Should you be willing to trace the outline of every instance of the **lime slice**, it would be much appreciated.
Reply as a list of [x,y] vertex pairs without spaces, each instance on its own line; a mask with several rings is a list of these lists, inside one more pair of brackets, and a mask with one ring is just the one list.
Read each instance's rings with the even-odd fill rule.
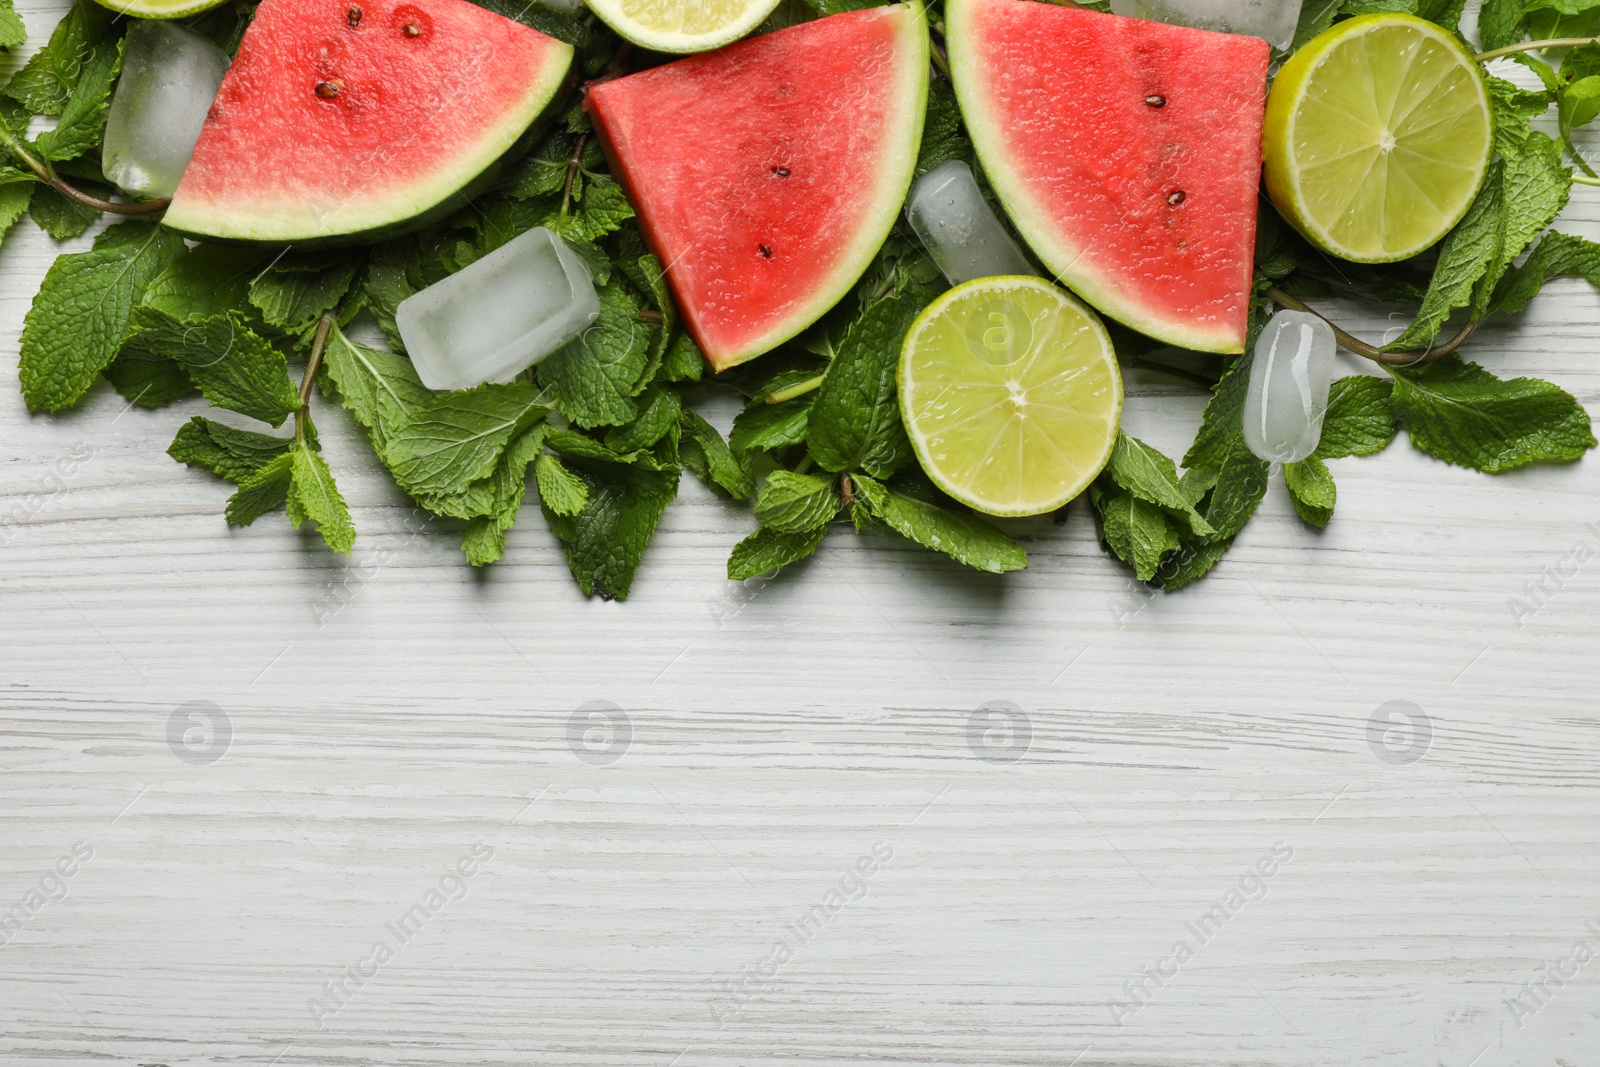
[[1493,147],[1493,124],[1486,85],[1477,63],[1450,34],[1433,23],[1405,14],[1376,14],[1349,19],[1314,39],[1284,63],[1267,100],[1264,140],[1265,174],[1268,195],[1281,213],[1314,244],[1333,255],[1359,262],[1389,262],[1415,255],[1443,238],[1467,211],[1486,173]]
[[139,18],[154,19],[176,19],[209,10],[222,4],[226,0],[96,0],[100,5],[109,9]]
[[912,325],[904,341],[898,375],[901,410],[910,441],[925,472],[949,496],[979,511],[996,516],[1024,516],[1054,511],[1081,493],[1107,464],[1118,431],[1124,388],[1109,335],[1095,312],[1062,290],[1037,277],[1009,276],[979,279],[954,288],[936,299]]
[[777,6],[779,0],[588,0],[588,8],[624,39],[649,50],[672,53],[694,53],[718,48],[745,36],[757,28]]

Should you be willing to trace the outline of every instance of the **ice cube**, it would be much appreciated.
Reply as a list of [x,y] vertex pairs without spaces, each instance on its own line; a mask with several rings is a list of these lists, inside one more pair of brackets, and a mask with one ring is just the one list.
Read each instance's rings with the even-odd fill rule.
[[523,234],[456,273],[407,298],[399,305],[395,319],[402,339],[424,386],[437,390],[470,389],[486,382],[505,383],[576,337],[599,316],[600,304],[588,270],[577,256],[554,232],[540,226]]
[[127,36],[121,73],[108,114],[102,153],[102,169],[107,178],[128,193],[169,198],[177,188],[230,61],[227,54],[205,38],[172,22],[159,20],[134,20]]
[[1293,40],[1301,12],[1302,0],[1111,0],[1111,9],[1114,14],[1149,19],[1177,25],[1261,37],[1280,50],[1287,50]]
[[953,286],[977,278],[1001,275],[1038,275],[1003,227],[979,189],[969,165],[956,159],[935,167],[914,184],[906,210],[908,221],[936,264]]
[[1262,330],[1256,342],[1248,389],[1243,408],[1243,435],[1248,448],[1258,457],[1269,462],[1288,463],[1304,460],[1317,448],[1331,388],[1336,342],[1332,329],[1323,319],[1303,312],[1284,310],[1277,312]]

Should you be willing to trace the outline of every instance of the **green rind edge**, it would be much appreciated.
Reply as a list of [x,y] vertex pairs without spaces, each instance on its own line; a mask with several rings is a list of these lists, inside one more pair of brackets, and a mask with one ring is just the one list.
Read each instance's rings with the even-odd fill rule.
[[925,12],[921,0],[914,0],[883,9],[885,16],[905,19],[901,33],[913,53],[903,60],[900,78],[912,84],[903,86],[886,129],[905,130],[898,159],[891,151],[885,161],[891,166],[898,162],[898,170],[881,175],[871,187],[867,217],[869,222],[860,229],[833,270],[813,294],[769,330],[731,352],[706,352],[707,359],[718,373],[758,357],[802,333],[842,300],[866,271],[892,231],[911,188],[923,133],[929,87],[931,54]]
[[1206,329],[1162,316],[1157,308],[1130,300],[1118,292],[1104,272],[1092,270],[1083,262],[1082,249],[1065,247],[1053,234],[1054,225],[1046,212],[1034,208],[1017,171],[995,130],[999,123],[988,115],[982,93],[964,78],[964,71],[982,69],[982,59],[968,45],[972,38],[968,30],[984,0],[948,0],[945,6],[948,58],[957,100],[984,172],[1020,234],[1058,280],[1104,314],[1152,338],[1195,351],[1236,354],[1243,350],[1236,330]]
[[372,242],[427,221],[440,208],[449,209],[454,195],[477,185],[522,138],[544,112],[559,91],[571,67],[576,50],[564,43],[555,42],[541,78],[529,86],[521,104],[502,121],[485,130],[473,151],[456,156],[441,174],[410,186],[406,204],[392,206],[404,193],[390,193],[376,201],[378,208],[353,212],[347,204],[339,216],[351,222],[334,229],[306,229],[284,224],[284,217],[276,211],[261,213],[252,221],[239,204],[187,211],[181,185],[162,221],[165,228],[196,239],[255,244],[319,245]]

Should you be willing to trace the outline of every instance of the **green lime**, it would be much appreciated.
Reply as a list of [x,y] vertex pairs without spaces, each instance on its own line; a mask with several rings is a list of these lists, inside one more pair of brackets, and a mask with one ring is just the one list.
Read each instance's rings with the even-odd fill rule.
[[1268,194],[1279,211],[1314,244],[1333,255],[1359,262],[1389,262],[1413,256],[1441,240],[1467,211],[1487,171],[1493,147],[1493,122],[1486,85],[1478,64],[1453,36],[1433,23],[1406,14],[1376,14],[1345,20],[1311,41],[1284,64],[1267,99],[1264,140],[1265,176]]
[[906,430],[923,469],[945,493],[976,510],[996,516],[1027,516],[1056,510],[1081,493],[1106,465],[1117,435],[1124,389],[1109,335],[1095,312],[1061,289],[1037,277],[1009,276],[979,279],[954,288],[936,299],[915,321],[904,340],[898,375],[900,404]]

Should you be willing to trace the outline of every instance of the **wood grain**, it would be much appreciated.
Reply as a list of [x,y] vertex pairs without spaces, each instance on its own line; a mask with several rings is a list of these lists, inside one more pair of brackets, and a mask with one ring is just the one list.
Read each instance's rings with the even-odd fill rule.
[[[361,532],[353,560],[338,560],[276,519],[235,531],[221,521],[225,487],[162,454],[195,405],[131,412],[107,389],[64,417],[30,416],[14,388],[0,390],[0,920],[38,888],[58,896],[0,935],[0,1061],[6,1064],[517,1065],[957,1064],[1590,1066],[1600,1045],[1596,961],[1585,964],[1530,1014],[1513,999],[1581,940],[1600,951],[1600,718],[1595,709],[1600,559],[1587,563],[1522,619],[1507,604],[1581,542],[1600,550],[1600,468],[1592,461],[1489,478],[1431,461],[1400,440],[1379,458],[1335,461],[1339,511],[1325,534],[1301,525],[1278,486],[1213,578],[1176,595],[1146,595],[1098,551],[1083,507],[1030,542],[1031,569],[1003,580],[971,574],[898,542],[835,533],[819,558],[763,586],[727,583],[722,565],[751,520],[687,479],[626,605],[583,600],[537,515],[525,515],[502,565],[473,574],[447,528],[410,528],[408,506],[344,420],[330,410],[319,425]],[[1559,282],[1520,317],[1481,330],[1471,354],[1497,373],[1546,376],[1600,404],[1600,297],[1583,283]],[[0,247],[0,365],[13,383],[22,316],[57,247],[24,223]],[[1152,378],[1130,382],[1129,431],[1180,453],[1199,420],[1201,397]],[[1275,847],[1293,851],[1203,945],[1190,931]],[[1405,764],[1408,733],[1372,733],[1376,709],[1401,699],[1423,709],[1432,738]],[[631,738],[614,763],[591,761],[620,736],[579,717],[596,700],[625,714]],[[1561,228],[1600,237],[1600,193],[1578,189]],[[20,4],[35,42],[63,9],[58,0]],[[1334,308],[1367,337],[1398,326],[1369,308]],[[430,908],[428,894],[478,848],[476,870]],[[1011,733],[973,715],[998,700],[1023,718]],[[192,701],[222,717],[228,743],[198,730]],[[49,872],[80,843],[93,856],[57,883]],[[418,905],[425,922],[403,942],[389,927]],[[1149,1003],[1118,1012],[1141,977]],[[1194,941],[1194,956],[1172,969],[1176,941]],[[369,967],[380,939],[394,958]]]

